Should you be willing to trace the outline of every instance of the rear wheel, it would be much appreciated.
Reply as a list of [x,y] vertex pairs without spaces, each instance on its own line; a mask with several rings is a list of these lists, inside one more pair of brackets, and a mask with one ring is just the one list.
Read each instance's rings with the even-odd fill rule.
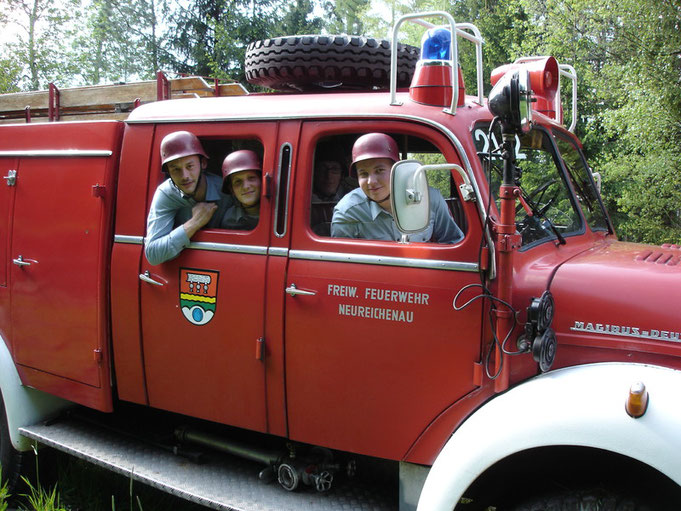
[[10,494],[14,489],[21,473],[23,457],[22,453],[14,449],[10,438],[4,402],[0,392],[0,465],[2,469],[2,483],[7,483]]
[[[247,48],[245,60],[246,77],[249,83],[278,90],[301,91],[321,90],[325,88],[374,89],[388,88],[390,81],[391,42],[358,36],[338,35],[304,35],[273,38],[251,43]],[[418,48],[408,45],[398,44],[397,54],[398,68],[397,75],[399,87],[409,86],[420,53]]]

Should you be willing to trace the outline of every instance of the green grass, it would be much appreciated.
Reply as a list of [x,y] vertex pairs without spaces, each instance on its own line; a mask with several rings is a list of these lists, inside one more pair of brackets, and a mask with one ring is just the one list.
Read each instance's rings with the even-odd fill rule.
[[[136,482],[131,478],[111,472],[103,468],[95,466],[84,461],[50,449],[41,449],[35,460],[35,474],[29,477],[22,477],[24,486],[18,491],[12,505],[21,511],[206,511],[205,507],[194,504],[143,484]],[[6,486],[0,489],[0,511],[7,511],[10,498]]]

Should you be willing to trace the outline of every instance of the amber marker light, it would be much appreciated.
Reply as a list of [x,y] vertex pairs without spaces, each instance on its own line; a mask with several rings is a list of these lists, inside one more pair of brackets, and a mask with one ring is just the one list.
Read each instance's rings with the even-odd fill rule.
[[646,387],[642,382],[637,382],[631,386],[625,405],[626,412],[633,418],[639,418],[645,414],[648,405],[649,397]]

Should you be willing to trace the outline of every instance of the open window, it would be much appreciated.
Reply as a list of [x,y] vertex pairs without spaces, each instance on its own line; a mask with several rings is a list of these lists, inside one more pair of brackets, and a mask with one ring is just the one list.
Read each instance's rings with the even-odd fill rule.
[[[217,175],[223,182],[222,192],[233,197],[233,206],[227,209],[219,223],[214,224],[215,228],[234,230],[252,230],[257,226],[259,219],[259,205],[263,194],[262,165],[264,148],[260,140],[250,139],[227,139],[203,138],[199,137],[209,158],[206,173]],[[223,180],[223,164],[229,155],[239,155],[237,159],[233,160],[228,174]],[[257,166],[261,167],[259,173],[253,169]]]
[[[312,231],[319,236],[326,237],[332,236],[331,228],[334,210],[343,198],[350,193],[359,194],[359,183],[357,177],[350,172],[352,149],[356,140],[367,132],[337,134],[321,138],[315,146],[314,169],[312,174],[310,216],[310,226]],[[467,232],[467,224],[462,205],[458,187],[450,170],[435,170],[427,172],[428,184],[442,195],[448,212],[463,233]],[[400,160],[410,159],[417,160],[423,164],[445,164],[447,160],[440,150],[427,139],[416,136],[392,132],[388,132],[398,145]],[[377,239],[368,236],[364,239]]]

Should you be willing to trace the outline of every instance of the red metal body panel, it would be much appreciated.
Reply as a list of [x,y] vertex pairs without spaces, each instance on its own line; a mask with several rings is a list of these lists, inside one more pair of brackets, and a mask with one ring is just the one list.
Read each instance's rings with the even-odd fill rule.
[[143,256],[141,238],[145,235],[149,173],[154,126],[126,126],[120,163],[115,231],[117,237],[128,236],[139,243],[114,243],[112,254],[111,275],[112,343],[118,395],[121,399],[141,404],[148,404],[140,328],[141,314],[139,303],[139,274]]
[[681,367],[681,351],[678,310],[681,303],[681,250],[613,241],[596,246],[562,265],[558,270],[551,286],[556,303],[555,327],[560,344],[570,346],[569,357],[561,354],[560,363],[569,365],[597,349],[600,356],[610,359],[618,353],[630,360],[659,360],[662,356],[666,357],[665,365]]
[[[21,257],[31,265],[12,265],[10,275],[11,298],[12,350],[24,383],[101,410],[111,410],[109,334],[108,281],[107,269],[110,255],[115,182],[123,124],[111,123],[74,123],[56,131],[45,125],[4,128],[2,150],[19,151],[10,248],[11,259]],[[102,151],[93,157],[83,151]],[[66,155],[62,150],[76,151]],[[31,140],[30,149],[25,146]]]

